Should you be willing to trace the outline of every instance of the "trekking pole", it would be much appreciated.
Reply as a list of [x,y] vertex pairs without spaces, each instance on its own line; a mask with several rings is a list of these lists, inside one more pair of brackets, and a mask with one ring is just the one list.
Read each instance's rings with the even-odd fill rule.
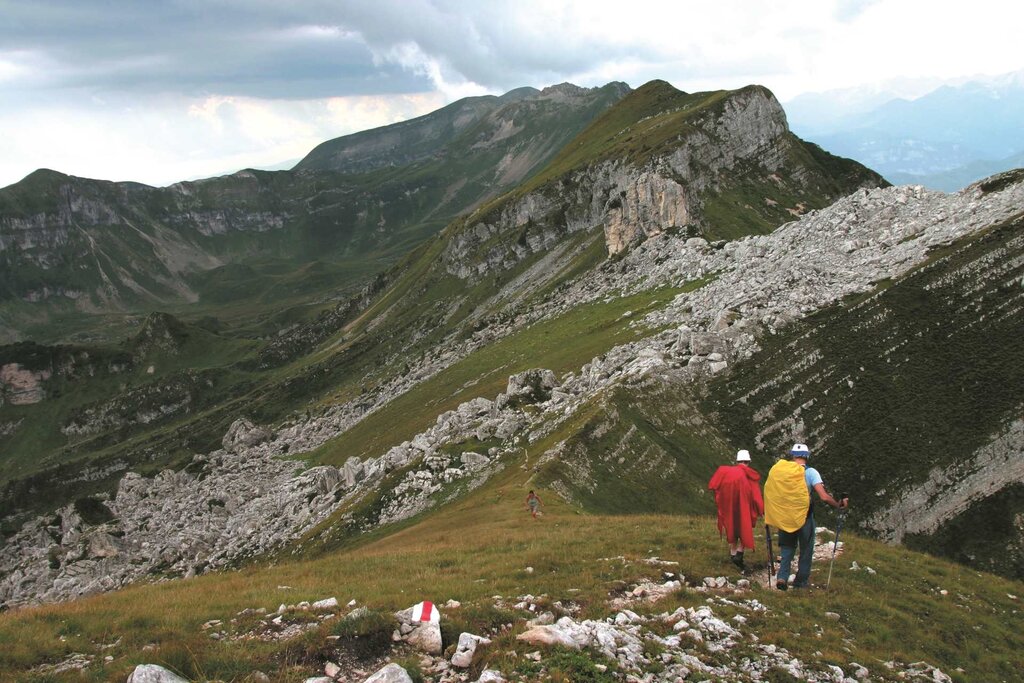
[[772,544],[771,534],[769,526],[765,523],[766,545],[768,556],[769,571],[768,582],[768,587],[770,588],[775,575],[774,562],[774,554]]
[[[845,518],[847,513],[848,507],[842,509],[838,516],[835,537],[833,543],[833,548],[832,557],[830,563],[829,571],[825,589],[827,591],[829,587],[840,535]],[[839,500],[847,499],[847,494],[841,494]]]

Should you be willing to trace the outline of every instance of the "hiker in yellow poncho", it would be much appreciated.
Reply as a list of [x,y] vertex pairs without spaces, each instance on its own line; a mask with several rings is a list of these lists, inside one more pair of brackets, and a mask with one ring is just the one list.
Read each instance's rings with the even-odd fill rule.
[[[815,537],[815,527],[811,492],[816,493],[821,501],[838,509],[848,506],[848,499],[836,500],[826,491],[821,476],[816,469],[806,466],[811,453],[806,445],[798,443],[791,448],[792,461],[779,460],[769,474],[764,490],[766,524],[778,528],[778,540],[781,551],[781,559],[776,579],[776,587],[781,590],[787,590],[793,557],[799,548],[797,573],[793,584],[794,588],[806,588],[809,584]],[[803,477],[801,482],[799,471],[794,468],[794,463],[803,469]]]

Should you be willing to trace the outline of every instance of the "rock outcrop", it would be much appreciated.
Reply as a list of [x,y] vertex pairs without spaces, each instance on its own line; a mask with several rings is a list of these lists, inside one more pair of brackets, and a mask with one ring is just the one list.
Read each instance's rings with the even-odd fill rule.
[[[608,255],[618,255],[637,243],[669,231],[687,233],[716,232],[707,207],[737,187],[756,187],[771,194],[786,186],[823,205],[858,187],[830,176],[820,165],[794,162],[807,156],[804,144],[789,132],[783,108],[769,91],[756,85],[731,92],[712,105],[679,100],[678,109],[696,108],[674,145],[640,163],[615,158],[582,166],[519,198],[506,202],[485,215],[468,219],[464,227],[451,235],[442,257],[447,273],[474,282],[489,272],[509,270],[527,257],[553,248],[570,235],[603,227]],[[740,207],[736,220],[760,224],[765,231],[784,221],[783,217],[761,217],[755,208],[737,201]],[[880,177],[860,167],[860,187],[875,187],[886,183]],[[643,98],[645,89],[683,96],[666,84],[651,83],[630,97]],[[676,110],[651,114],[668,119]],[[792,208],[792,215],[800,215],[807,206]],[[774,207],[779,203],[766,196]]]
[[389,663],[366,679],[365,683],[413,683],[413,680],[405,669],[399,665],[394,663]]
[[892,542],[901,542],[906,534],[933,534],[942,524],[967,510],[975,503],[990,497],[1009,487],[1024,482],[1024,420],[1019,419],[1012,422],[1005,431],[979,450],[969,459],[947,467],[932,469],[923,483],[900,490],[891,503],[871,515],[866,521],[866,526]]
[[152,664],[143,664],[137,666],[129,676],[126,683],[188,683],[187,680],[161,666]]
[[244,448],[252,448],[270,439],[271,433],[264,427],[255,425],[246,418],[239,418],[232,423],[222,441],[222,448],[229,453],[235,453]]
[[41,402],[45,397],[43,382],[50,378],[51,374],[48,370],[34,371],[22,367],[17,363],[10,363],[0,366],[0,405],[7,402],[13,405],[29,405]]

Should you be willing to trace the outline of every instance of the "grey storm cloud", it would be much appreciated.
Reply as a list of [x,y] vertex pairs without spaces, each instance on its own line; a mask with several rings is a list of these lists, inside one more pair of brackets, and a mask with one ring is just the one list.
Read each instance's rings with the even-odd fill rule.
[[558,17],[547,30],[538,31],[516,4],[439,0],[329,1],[291,2],[200,0],[145,1],[47,0],[40,2],[0,2],[0,56],[13,54],[33,68],[32,80],[20,87],[35,91],[74,88],[103,91],[241,95],[271,98],[313,98],[337,95],[417,93],[432,88],[429,70],[415,59],[429,60],[447,81],[469,81],[493,89],[509,88],[583,71],[600,61],[615,58],[617,49],[558,39]]
[[[343,10],[326,4],[320,12],[314,5],[293,6],[287,3],[233,2],[147,2],[66,0],[54,2],[0,3],[0,55],[7,53],[30,65],[34,73],[29,89],[77,88],[137,92],[176,92],[192,95],[211,93],[276,98],[312,98],[343,94],[377,94],[421,91],[431,86],[428,79],[397,64],[380,63],[360,37],[347,29]],[[318,26],[337,27],[333,30],[315,31]]]

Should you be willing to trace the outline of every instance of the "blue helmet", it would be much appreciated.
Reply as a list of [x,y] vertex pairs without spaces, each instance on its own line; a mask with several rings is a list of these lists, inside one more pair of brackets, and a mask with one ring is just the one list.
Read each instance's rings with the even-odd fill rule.
[[793,457],[810,458],[810,452],[807,444],[797,443],[792,446],[790,453]]

